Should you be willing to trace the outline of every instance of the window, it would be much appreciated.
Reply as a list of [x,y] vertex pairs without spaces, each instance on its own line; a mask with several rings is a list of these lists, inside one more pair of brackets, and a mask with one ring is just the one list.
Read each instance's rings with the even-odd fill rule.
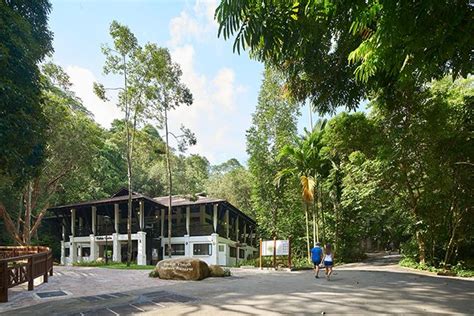
[[[181,256],[185,255],[185,245],[183,244],[172,244],[171,247],[171,253],[172,257],[173,255],[177,256]],[[168,245],[166,245],[166,255],[169,255]]]
[[81,256],[84,257],[89,257],[90,255],[90,247],[81,247]]
[[217,247],[219,247],[219,252],[224,252],[225,250],[225,245],[221,244]]
[[234,247],[229,247],[230,249],[230,257],[235,258],[236,258],[236,253],[237,255],[236,251],[236,248]]
[[239,249],[239,258],[245,258],[245,250],[243,249]]
[[208,243],[204,244],[194,244],[193,247],[193,255],[211,255],[212,253],[212,245]]

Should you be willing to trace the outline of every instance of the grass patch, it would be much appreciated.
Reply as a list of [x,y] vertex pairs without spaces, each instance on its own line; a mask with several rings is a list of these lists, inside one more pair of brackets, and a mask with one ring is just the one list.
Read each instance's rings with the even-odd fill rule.
[[447,275],[451,274],[455,276],[464,277],[474,277],[474,270],[466,268],[460,263],[448,270],[424,264],[417,263],[413,258],[405,257],[399,262],[399,266],[411,268],[419,270],[433,272],[442,275]]
[[91,262],[86,262],[74,263],[73,266],[88,267],[96,267],[113,269],[134,270],[151,270],[155,268],[155,266],[153,265],[137,265],[136,263],[132,263],[128,268],[126,264],[127,263],[123,263],[111,262],[105,265],[105,262],[99,261],[93,261]]

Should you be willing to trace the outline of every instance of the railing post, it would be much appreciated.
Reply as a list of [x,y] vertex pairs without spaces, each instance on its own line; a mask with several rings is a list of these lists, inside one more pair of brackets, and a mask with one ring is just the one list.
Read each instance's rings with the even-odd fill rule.
[[2,277],[0,281],[1,282],[0,289],[0,302],[8,302],[8,298],[9,278],[8,263],[6,260],[0,263],[0,269]]
[[44,283],[48,283],[48,279],[49,261],[49,256],[47,251],[45,254],[44,252],[44,268],[43,281]]
[[27,273],[28,279],[28,291],[32,291],[34,288],[33,268],[33,258],[31,255],[28,259],[28,269]]

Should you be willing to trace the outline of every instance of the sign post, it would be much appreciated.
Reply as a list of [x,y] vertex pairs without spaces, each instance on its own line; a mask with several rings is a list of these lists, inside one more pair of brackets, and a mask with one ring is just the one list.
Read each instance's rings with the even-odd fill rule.
[[275,238],[272,240],[268,240],[264,241],[260,238],[260,267],[262,270],[262,256],[273,256],[273,267],[276,268],[276,256],[288,256],[289,267],[291,264],[291,253],[290,240],[278,240]]
[[289,237],[288,242],[288,265],[291,272],[291,240]]
[[276,247],[277,249],[276,244],[276,237],[274,237],[273,242],[273,268],[276,269]]

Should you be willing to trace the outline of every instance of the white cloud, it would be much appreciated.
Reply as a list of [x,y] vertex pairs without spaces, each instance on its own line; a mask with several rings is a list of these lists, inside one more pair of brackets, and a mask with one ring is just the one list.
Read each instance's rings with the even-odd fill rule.
[[[181,107],[170,113],[170,126],[176,130],[182,124],[191,129],[197,136],[197,145],[190,148],[189,153],[195,153],[206,156],[212,164],[219,163],[231,158],[245,156],[245,132],[250,123],[250,115],[248,107],[245,111],[238,107],[238,101],[242,100],[247,91],[245,87],[237,82],[234,70],[226,65],[211,74],[201,74],[195,67],[196,54],[193,43],[197,41],[216,41],[217,25],[214,20],[214,12],[218,1],[203,1],[197,0],[192,10],[188,9],[182,12],[170,22],[171,54],[174,61],[180,64],[183,74],[182,80],[193,93],[194,101],[190,107]],[[213,58],[211,55],[205,58]]]
[[75,65],[70,65],[65,68],[67,73],[70,77],[72,84],[71,90],[75,92],[78,97],[82,99],[84,106],[86,106],[89,111],[93,113],[96,121],[97,122],[104,127],[110,127],[112,121],[117,118],[122,119],[123,115],[113,102],[104,102],[97,97],[93,92],[93,83],[97,81],[97,80],[93,73],[88,69]]

